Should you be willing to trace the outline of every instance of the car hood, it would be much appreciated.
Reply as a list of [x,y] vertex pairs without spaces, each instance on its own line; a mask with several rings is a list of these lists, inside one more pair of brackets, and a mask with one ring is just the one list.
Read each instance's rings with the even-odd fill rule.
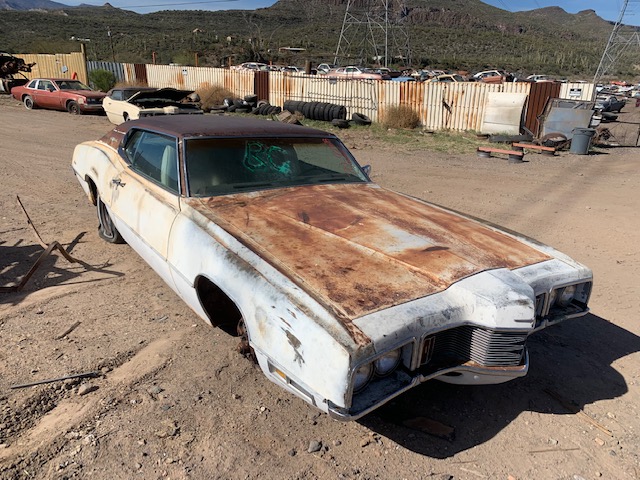
[[548,255],[506,234],[437,206],[387,190],[374,184],[346,184],[297,187],[200,199],[190,198],[185,201],[207,219],[217,224],[324,304],[351,320],[373,312],[442,291],[459,280],[484,270],[500,268],[514,269],[551,259]]
[[162,89],[147,91],[140,91],[131,96],[127,101],[130,103],[137,103],[138,101],[151,99],[158,100],[164,100],[176,102],[181,100],[194,92],[191,90],[179,90],[172,88],[162,88]]
[[102,99],[107,95],[104,93],[91,90],[63,90],[64,93],[78,94],[83,96],[87,98],[91,98]]

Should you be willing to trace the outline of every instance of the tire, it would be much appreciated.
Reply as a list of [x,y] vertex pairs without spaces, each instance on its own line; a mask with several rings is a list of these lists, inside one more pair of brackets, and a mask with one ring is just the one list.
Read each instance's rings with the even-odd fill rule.
[[99,236],[108,243],[119,244],[126,243],[115,226],[107,210],[106,206],[102,201],[98,194],[96,201],[97,207],[97,213],[99,222],[98,231]]
[[342,129],[351,127],[350,126],[350,122],[348,120],[340,119],[333,119],[331,122],[332,125]]
[[24,97],[23,102],[24,105],[26,109],[31,110],[35,108],[35,104],[31,96],[28,95]]
[[359,113],[353,113],[352,116],[352,121],[357,125],[366,126],[370,126],[372,122],[371,123],[371,119],[367,116],[363,114]]
[[129,119],[129,114],[126,112],[123,113],[123,118],[124,122],[125,122],[129,121],[130,117]]
[[67,111],[72,114],[77,115],[81,115],[82,111],[79,106],[77,102],[73,101],[69,101],[67,105]]
[[244,96],[244,101],[250,104],[256,104],[258,100],[258,96],[254,94],[251,94]]

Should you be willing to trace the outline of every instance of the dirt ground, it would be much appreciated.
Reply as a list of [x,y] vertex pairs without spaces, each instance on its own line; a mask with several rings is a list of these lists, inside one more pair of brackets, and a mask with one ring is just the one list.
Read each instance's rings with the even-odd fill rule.
[[[237,340],[203,323],[127,245],[110,245],[98,239],[96,214],[71,173],[70,160],[75,144],[104,135],[111,127],[105,117],[26,109],[6,96],[0,100],[0,180],[0,284],[6,285],[22,276],[42,252],[15,199],[18,194],[45,242],[58,241],[84,264],[70,264],[57,253],[49,257],[20,293],[0,293],[0,479],[338,479],[640,479],[640,150],[632,148],[610,148],[585,157],[564,153],[554,158],[527,153],[527,163],[513,164],[496,158],[478,159],[473,151],[461,155],[387,146],[361,130],[339,132],[362,164],[372,164],[375,182],[483,218],[546,242],[593,268],[595,279],[590,315],[545,330],[530,338],[531,368],[528,376],[504,385],[476,387],[452,386],[432,380],[357,422],[338,423],[268,381],[254,364],[234,352]],[[404,420],[422,416],[453,428],[456,435],[443,438],[404,426]],[[100,372],[98,377],[15,389],[11,386],[87,372]],[[320,443],[320,451],[308,453],[312,442]]]

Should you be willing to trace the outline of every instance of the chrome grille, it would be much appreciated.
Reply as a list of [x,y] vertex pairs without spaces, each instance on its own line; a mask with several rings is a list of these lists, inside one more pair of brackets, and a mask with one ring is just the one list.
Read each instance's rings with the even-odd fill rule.
[[461,326],[434,334],[425,338],[423,342],[422,358],[423,364],[438,368],[443,368],[464,363],[471,361],[483,366],[492,367],[507,367],[520,365],[524,351],[527,332],[510,332],[498,331],[472,326]]

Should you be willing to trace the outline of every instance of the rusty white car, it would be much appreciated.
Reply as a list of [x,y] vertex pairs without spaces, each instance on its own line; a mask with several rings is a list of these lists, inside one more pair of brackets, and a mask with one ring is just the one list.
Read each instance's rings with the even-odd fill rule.
[[187,114],[202,114],[203,112],[196,103],[192,102],[190,98],[195,94],[193,90],[180,90],[172,88],[132,87],[127,86],[115,88],[109,91],[103,101],[103,108],[110,122],[116,124],[149,116]]
[[100,237],[112,243],[126,241],[200,317],[210,324],[241,334],[267,378],[340,421],[356,419],[430,378],[458,384],[496,384],[524,376],[529,368],[526,338],[539,329],[587,313],[592,283],[592,271],[557,251],[525,237],[416,198],[393,192],[374,183],[336,136],[310,128],[263,120],[212,116],[164,117],[126,122],[99,139],[77,145],[72,162],[77,179],[97,210]]

